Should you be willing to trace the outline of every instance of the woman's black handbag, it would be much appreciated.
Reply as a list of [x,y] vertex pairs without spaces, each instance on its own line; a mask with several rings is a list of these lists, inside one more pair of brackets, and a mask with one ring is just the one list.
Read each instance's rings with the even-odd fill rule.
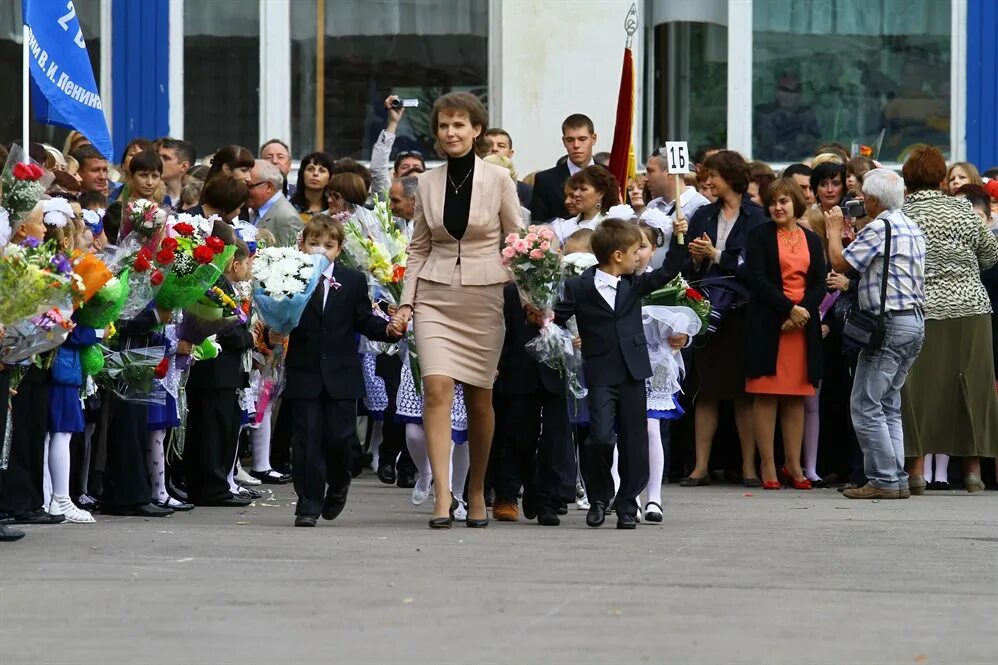
[[880,350],[883,346],[886,334],[885,325],[885,317],[891,246],[891,226],[889,221],[885,219],[885,244],[883,272],[881,282],[879,315],[854,308],[847,316],[843,328],[843,336],[850,342],[861,348],[872,351]]

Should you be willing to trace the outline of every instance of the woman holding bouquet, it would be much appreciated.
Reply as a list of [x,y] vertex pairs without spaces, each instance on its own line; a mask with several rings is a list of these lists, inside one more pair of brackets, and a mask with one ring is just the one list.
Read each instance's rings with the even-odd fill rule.
[[502,238],[520,229],[521,217],[516,189],[506,170],[483,162],[476,153],[488,121],[485,108],[473,94],[458,91],[440,97],[432,108],[431,123],[447,163],[421,176],[416,196],[413,238],[409,249],[406,279],[400,307],[392,322],[397,333],[403,332],[413,317],[424,387],[424,424],[435,485],[435,504],[430,528],[450,528],[454,504],[448,481],[449,475],[451,428],[450,415],[456,382],[463,385],[469,421],[470,467],[467,526],[482,527],[488,524],[483,486],[494,427],[492,389],[504,336],[502,285],[509,280],[509,272],[503,267],[499,251]]

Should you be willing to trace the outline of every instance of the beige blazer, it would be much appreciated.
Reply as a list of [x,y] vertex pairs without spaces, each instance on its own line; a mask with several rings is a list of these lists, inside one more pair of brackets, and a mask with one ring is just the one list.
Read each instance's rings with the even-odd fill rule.
[[522,217],[515,184],[506,168],[486,163],[476,157],[469,219],[466,232],[459,242],[443,226],[443,215],[447,182],[447,168],[445,164],[420,175],[416,195],[413,233],[408,253],[407,266],[401,305],[414,305],[418,279],[444,284],[451,284],[460,257],[461,285],[480,286],[506,283],[511,277],[508,269],[501,264],[501,252],[505,236],[522,229]]

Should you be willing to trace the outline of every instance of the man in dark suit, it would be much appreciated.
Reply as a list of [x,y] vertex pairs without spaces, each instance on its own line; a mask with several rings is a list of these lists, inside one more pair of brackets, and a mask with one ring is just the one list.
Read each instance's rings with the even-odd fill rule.
[[335,519],[344,509],[351,480],[351,457],[356,438],[356,403],[364,394],[361,359],[357,351],[355,334],[360,333],[373,341],[395,341],[388,333],[388,321],[373,313],[364,274],[336,262],[345,235],[342,226],[327,215],[315,215],[310,222],[304,240],[305,251],[323,251],[330,260],[297,327],[291,332],[286,363],[287,384],[282,397],[293,404],[293,470],[295,490],[298,496],[295,526],[314,527],[319,515],[328,520]]
[[517,493],[524,486],[523,513],[528,520],[536,517],[542,526],[558,526],[558,511],[566,499],[574,499],[576,474],[573,443],[569,429],[566,379],[556,370],[532,358],[525,347],[538,333],[538,329],[526,321],[516,286],[510,283],[504,290],[504,313],[506,333],[494,392],[503,400],[505,426],[497,440],[496,466],[493,478],[496,493],[493,514],[497,520],[512,521],[517,520]]
[[536,222],[546,223],[553,218],[565,218],[569,216],[564,204],[564,185],[570,176],[579,171],[594,164],[593,152],[597,139],[592,120],[583,114],[571,114],[562,124],[562,141],[567,153],[567,162],[537,173],[534,180],[534,189],[530,205],[531,219]]
[[[238,392],[249,385],[247,354],[253,347],[253,337],[247,325],[243,324],[218,333],[215,339],[222,348],[216,358],[195,363],[191,370],[187,388],[189,407],[183,459],[187,483],[189,501],[195,505],[240,507],[251,503],[251,499],[231,494],[227,477],[236,459],[241,418]],[[233,282],[249,280],[251,273],[252,260],[247,245],[241,241],[235,241],[237,249],[230,267],[216,284],[228,295],[234,296]]]
[[592,248],[599,264],[566,281],[563,299],[555,306],[555,322],[562,325],[575,314],[581,338],[590,422],[590,433],[581,450],[583,474],[591,507],[586,522],[591,527],[602,526],[614,487],[611,468],[616,427],[620,485],[615,501],[619,529],[632,529],[636,526],[637,498],[648,482],[648,451],[645,379],[652,375],[641,315],[641,298],[664,285],[677,273],[667,265],[650,273],[635,275],[642,233],[634,223],[617,220],[605,220],[592,235]]

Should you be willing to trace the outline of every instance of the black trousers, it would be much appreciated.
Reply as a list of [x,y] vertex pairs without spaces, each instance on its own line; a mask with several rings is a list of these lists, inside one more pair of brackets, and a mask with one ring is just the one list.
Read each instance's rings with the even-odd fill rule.
[[321,513],[328,486],[328,493],[344,492],[350,485],[353,459],[353,448],[356,444],[356,400],[331,399],[324,391],[318,398],[293,400],[293,472],[295,489],[298,496],[296,515],[317,516]]
[[565,486],[570,483],[574,498],[575,476],[574,450],[569,427],[567,402],[565,398],[542,389],[529,394],[509,396],[505,416],[508,423],[503,438],[497,441],[500,447],[496,464],[495,485],[497,501],[515,503],[520,486],[524,486],[525,498],[531,497],[537,505],[558,509],[564,501]]
[[281,398],[279,404],[274,406],[277,410],[277,415],[272,424],[270,465],[275,469],[284,469],[289,467],[291,462],[292,440],[292,427],[293,423],[292,412],[293,402]]
[[197,505],[208,505],[231,497],[227,476],[233,465],[237,451],[241,414],[236,388],[195,391],[188,391],[188,414],[183,456],[189,501]]
[[17,388],[17,394],[11,399],[12,425],[12,436],[8,466],[4,474],[3,488],[0,492],[0,511],[16,514],[43,508],[42,480],[44,469],[44,442],[48,426],[49,383],[45,372],[34,366],[30,366],[24,372],[23,378]]
[[103,396],[103,408],[107,409],[106,454],[103,481],[102,504],[111,507],[120,507],[150,503],[151,497],[146,458],[146,442],[148,438],[148,404],[125,402],[108,391]]
[[645,385],[643,380],[629,380],[620,384],[609,386],[589,386],[588,402],[590,421],[589,435],[582,449],[582,468],[589,501],[608,504],[614,489],[611,472],[615,424],[617,432],[618,468],[620,478],[620,487],[616,495],[615,503],[618,514],[637,514],[636,498],[647,484],[649,472]]
[[[0,453],[2,453],[3,447],[3,441],[6,430],[6,426],[8,417],[10,396],[9,392],[10,376],[10,372],[0,366]],[[5,470],[0,467],[0,496],[3,496],[3,486]]]
[[381,354],[376,357],[376,374],[384,381],[388,402],[382,425],[382,434],[383,438],[378,451],[379,459],[379,465],[396,465],[396,459],[405,447],[404,425],[396,421],[397,399],[401,378],[402,362],[397,354],[390,356],[386,354]]

